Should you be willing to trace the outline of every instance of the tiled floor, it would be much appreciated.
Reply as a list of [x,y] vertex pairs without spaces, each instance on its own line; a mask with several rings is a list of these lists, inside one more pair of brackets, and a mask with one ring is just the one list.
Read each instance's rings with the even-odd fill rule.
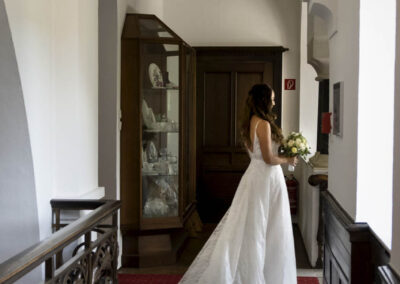
[[[176,264],[167,266],[146,268],[124,268],[119,271],[122,273],[133,273],[156,274],[184,274],[187,269],[214,229],[216,225],[214,224],[204,224],[203,232],[199,236],[198,238],[190,238],[186,245],[186,246]],[[298,276],[318,277],[322,284],[322,269],[315,269],[310,266],[298,227],[294,224],[294,233],[296,256],[296,260]]]

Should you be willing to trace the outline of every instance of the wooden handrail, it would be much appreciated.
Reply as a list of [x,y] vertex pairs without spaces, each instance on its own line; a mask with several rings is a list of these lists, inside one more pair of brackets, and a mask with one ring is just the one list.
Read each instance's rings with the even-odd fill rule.
[[308,183],[313,186],[319,186],[321,190],[326,190],[328,185],[328,175],[324,174],[317,174],[315,175],[311,175],[308,179]]
[[[63,205],[71,207],[72,206],[80,210],[87,209],[94,209],[93,211],[75,221],[43,240],[18,254],[4,262],[0,264],[0,283],[12,283],[26,274],[42,263],[47,261],[69,244],[88,233],[108,217],[115,216],[121,205],[121,201],[109,200],[92,201],[90,200],[51,200],[53,206],[58,204],[62,209]],[[115,232],[117,229],[116,218],[113,218],[113,225]]]

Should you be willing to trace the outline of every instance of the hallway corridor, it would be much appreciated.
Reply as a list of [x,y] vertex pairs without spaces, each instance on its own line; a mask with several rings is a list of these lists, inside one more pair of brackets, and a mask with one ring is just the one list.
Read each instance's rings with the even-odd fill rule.
[[[203,231],[200,233],[198,238],[189,238],[176,264],[167,266],[143,268],[123,268],[119,270],[119,273],[126,274],[184,274],[214,229],[217,224],[206,223],[203,227]],[[293,229],[294,233],[296,257],[297,273],[298,277],[318,277],[320,283],[322,283],[322,269],[313,269],[308,262],[307,255],[301,237],[300,230],[295,223]]]

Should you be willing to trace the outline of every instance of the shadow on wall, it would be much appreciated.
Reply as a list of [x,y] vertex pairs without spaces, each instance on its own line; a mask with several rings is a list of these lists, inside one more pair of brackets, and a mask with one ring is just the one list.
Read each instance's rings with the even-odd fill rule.
[[[0,217],[0,259],[0,263],[39,241],[39,232],[38,215],[34,180],[33,163],[23,96],[14,48],[4,2],[0,0],[0,85]],[[37,283],[41,281],[41,273],[40,268],[30,273],[17,283]]]

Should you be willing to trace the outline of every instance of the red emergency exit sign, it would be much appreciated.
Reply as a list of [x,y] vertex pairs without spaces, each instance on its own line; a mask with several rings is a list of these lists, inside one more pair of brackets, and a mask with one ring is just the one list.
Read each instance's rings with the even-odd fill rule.
[[285,90],[295,90],[296,88],[296,79],[285,79]]

